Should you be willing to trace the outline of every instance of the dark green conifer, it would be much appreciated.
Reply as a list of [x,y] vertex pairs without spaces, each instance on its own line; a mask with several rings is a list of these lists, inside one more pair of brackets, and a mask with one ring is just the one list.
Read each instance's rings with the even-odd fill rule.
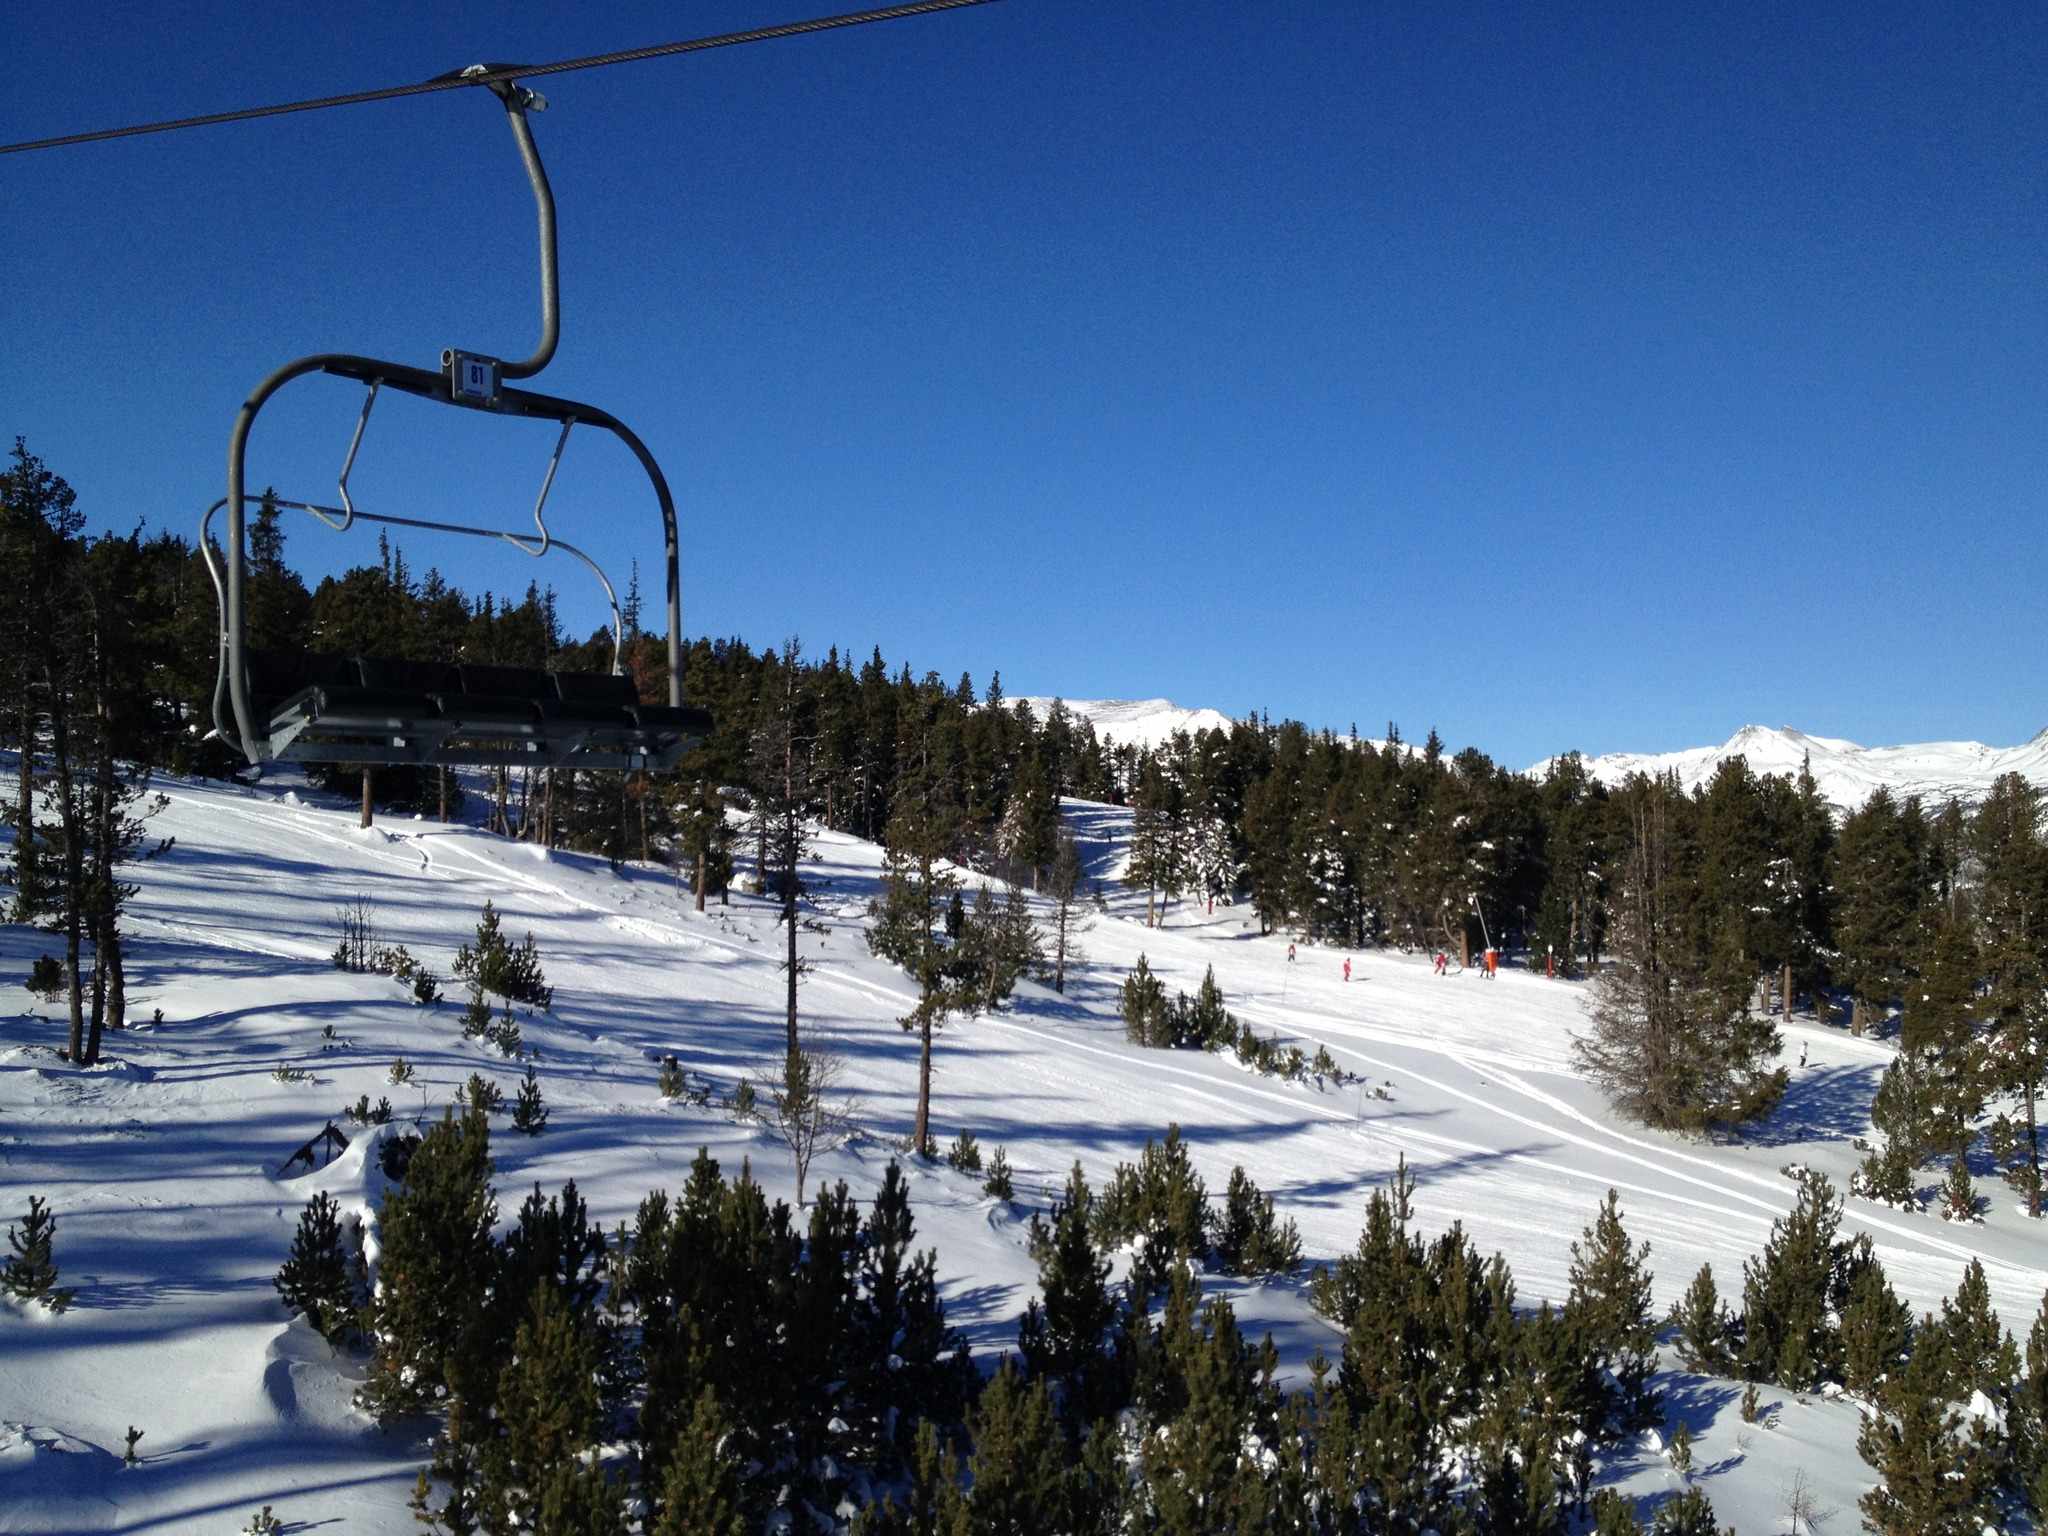
[[544,1103],[535,1068],[529,1063],[515,1102],[512,1119],[515,1128],[528,1135],[539,1135],[545,1128],[549,1113]]
[[[357,1293],[350,1250],[345,1246],[337,1202],[322,1191],[303,1209],[287,1260],[273,1281],[288,1314],[304,1313],[309,1323],[331,1344],[340,1344],[356,1334],[360,1299]],[[356,1226],[356,1244],[361,1245],[360,1225]]]
[[1713,1374],[1725,1374],[1730,1362],[1729,1344],[1732,1320],[1720,1299],[1710,1265],[1704,1263],[1679,1302],[1674,1305],[1669,1320],[1676,1333],[1676,1353],[1686,1369]]
[[1873,1257],[1858,1267],[1842,1317],[1843,1384],[1869,1399],[1875,1399],[1903,1367],[1913,1344],[1912,1313],[1890,1286],[1880,1263]]
[[1592,1225],[1584,1232],[1584,1245],[1573,1242],[1567,1319],[1606,1368],[1614,1383],[1613,1415],[1620,1429],[1633,1429],[1654,1421],[1658,1398],[1648,1385],[1655,1368],[1656,1326],[1652,1305],[1648,1243],[1632,1248],[1621,1220],[1617,1191],[1610,1190]]
[[1071,1493],[1067,1468],[1068,1445],[1055,1412],[1049,1385],[1043,1377],[1029,1383],[1006,1357],[988,1383],[970,1419],[972,1494],[967,1529],[977,1536],[1017,1536],[1070,1529]]
[[739,1464],[730,1447],[731,1430],[713,1390],[707,1385],[699,1395],[687,1421],[679,1429],[667,1459],[657,1516],[650,1528],[650,1536],[743,1536],[747,1529],[743,1513]]
[[1840,1374],[1840,1335],[1829,1315],[1838,1273],[1847,1246],[1836,1242],[1841,1216],[1841,1202],[1823,1175],[1802,1174],[1795,1209],[1775,1222],[1764,1252],[1745,1263],[1742,1370],[1750,1378],[1776,1381],[1795,1390],[1807,1390]]
[[1063,1198],[1054,1205],[1049,1227],[1034,1216],[1031,1243],[1039,1264],[1040,1298],[1028,1305],[1019,1330],[1020,1355],[1031,1378],[1048,1382],[1056,1392],[1063,1415],[1071,1426],[1090,1425],[1122,1408],[1127,1388],[1109,1351],[1109,1335],[1121,1308],[1106,1284],[1111,1265],[1099,1257],[1090,1233],[1091,1195],[1078,1161],[1072,1170]]
[[12,1252],[0,1269],[0,1288],[21,1301],[38,1301],[53,1313],[63,1313],[74,1299],[74,1290],[57,1288],[58,1269],[53,1257],[53,1241],[57,1223],[54,1214],[41,1198],[32,1195],[19,1232],[10,1224],[8,1235]]
[[1996,1477],[1992,1447],[1981,1425],[1969,1421],[1946,1400],[1946,1384],[1934,1350],[1920,1349],[1914,1352],[1881,1411],[1865,1419],[1858,1438],[1858,1452],[1879,1477],[1879,1484],[1858,1501],[1868,1528],[1879,1536],[1977,1536],[1991,1514]]
[[1146,956],[1142,952],[1139,960],[1122,985],[1120,997],[1120,1011],[1130,1043],[1142,1046],[1163,1046],[1168,1044],[1168,1008],[1164,986],[1151,970]]
[[449,1381],[451,1355],[480,1318],[496,1267],[492,1232],[497,1210],[490,1186],[489,1129],[484,1110],[472,1105],[458,1122],[451,1111],[429,1131],[410,1160],[403,1183],[387,1192],[380,1211],[378,1285],[370,1313],[375,1350],[362,1394],[364,1406],[385,1421],[427,1405]]

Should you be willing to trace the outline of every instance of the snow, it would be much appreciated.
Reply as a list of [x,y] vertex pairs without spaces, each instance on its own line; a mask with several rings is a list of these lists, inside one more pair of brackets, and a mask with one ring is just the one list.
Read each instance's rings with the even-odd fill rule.
[[[1210,729],[1228,733],[1234,724],[1231,718],[1211,708],[1186,709],[1163,697],[1144,700],[1061,700],[1078,726],[1083,720],[1093,725],[1098,737],[1108,741],[1150,749],[1158,747],[1179,730],[1191,736]],[[1038,720],[1044,722],[1054,700],[1049,697],[1026,697],[1021,700],[1030,706]]]
[[[424,1452],[405,1435],[384,1435],[350,1406],[356,1368],[283,1313],[271,1285],[305,1201],[324,1188],[352,1212],[373,1207],[381,1187],[371,1132],[325,1169],[280,1176],[280,1163],[358,1095],[389,1096],[401,1122],[434,1117],[475,1070],[512,1089],[513,1066],[459,1033],[456,1001],[421,1009],[395,981],[332,970],[336,904],[360,892],[375,902],[378,929],[445,977],[488,897],[513,938],[532,930],[557,999],[553,1015],[522,1021],[553,1116],[538,1139],[493,1128],[500,1211],[572,1177],[606,1227],[628,1220],[649,1187],[678,1188],[700,1144],[732,1170],[746,1157],[774,1197],[794,1196],[787,1158],[759,1125],[656,1095],[654,1062],[669,1052],[721,1094],[770,1070],[782,1051],[782,944],[772,905],[739,895],[699,916],[667,871],[523,849],[475,829],[398,819],[363,837],[351,808],[286,775],[253,789],[173,780],[153,835],[176,834],[175,848],[135,871],[129,1008],[142,1025],[108,1038],[109,1065],[81,1073],[56,1058],[63,1020],[18,984],[49,935],[0,927],[0,1216],[17,1221],[33,1192],[57,1211],[56,1259],[77,1300],[64,1316],[0,1304],[0,1531],[222,1532],[267,1502],[287,1524],[392,1534],[414,1529],[405,1501]],[[1710,1261],[1726,1297],[1796,1191],[1780,1167],[1802,1163],[1846,1186],[1888,1045],[1798,1023],[1787,1026],[1787,1064],[1809,1054],[1779,1112],[1743,1142],[1686,1141],[1619,1123],[1569,1065],[1583,988],[1521,971],[1435,978],[1425,955],[1354,953],[1347,985],[1340,953],[1262,936],[1246,909],[1178,904],[1148,930],[1143,899],[1109,881],[1124,856],[1129,816],[1115,807],[1068,802],[1093,878],[1105,881],[1065,997],[1028,982],[1005,1013],[950,1024],[936,1046],[935,1126],[943,1142],[964,1126],[1011,1159],[1020,1202],[1007,1207],[942,1165],[910,1171],[919,1245],[936,1246],[949,1315],[991,1368],[1034,1291],[1025,1227],[1078,1159],[1095,1185],[1175,1121],[1215,1196],[1240,1162],[1298,1224],[1311,1262],[1354,1246],[1368,1193],[1406,1157],[1426,1231],[1462,1221],[1482,1249],[1507,1254],[1524,1305],[1564,1296],[1570,1247],[1611,1185],[1635,1240],[1651,1242],[1660,1310]],[[802,1014],[813,1041],[843,1057],[860,1131],[811,1170],[870,1194],[909,1130],[915,1107],[916,1043],[897,1026],[913,999],[905,977],[868,954],[861,930],[881,873],[877,848],[822,832],[810,869]],[[1775,1428],[1741,1423],[1736,1384],[1670,1371],[1660,1381],[1694,1435],[1693,1468],[1725,1524],[1765,1530],[1795,1469],[1805,1469],[1823,1506],[1850,1511],[1870,1478],[1855,1454],[1856,1405],[1766,1393]],[[2024,1331],[2047,1285],[2039,1227],[2002,1201],[1975,1227],[1849,1200],[1848,1229],[1871,1232],[1895,1285],[1917,1310],[1933,1309],[1979,1255],[2006,1326]],[[1192,991],[1211,965],[1234,1013],[1370,1079],[1340,1090],[1255,1076],[1228,1057],[1138,1050],[1123,1040],[1115,991],[1141,950],[1169,986]],[[1307,1305],[1305,1284],[1211,1280],[1253,1336],[1272,1332],[1292,1383],[1339,1338]],[[1602,1474],[1651,1504],[1681,1479],[1646,1449],[1618,1454]],[[418,1068],[415,1084],[394,1089],[386,1069],[401,1054]],[[120,1467],[124,1429],[144,1429],[137,1468]],[[278,1065],[303,1067],[312,1083],[278,1082]]]
[[[1996,748],[1973,742],[1943,742],[1868,748],[1846,740],[1809,735],[1793,729],[1746,725],[1718,747],[1701,747],[1660,754],[1615,753],[1584,759],[1591,776],[1613,787],[1637,772],[1652,776],[1674,771],[1688,792],[1707,783],[1722,762],[1740,754],[1756,775],[1796,775],[1808,760],[1822,797],[1842,811],[1860,807],[1879,786],[1888,787],[1896,798],[1917,794],[1932,807],[1952,797],[1969,804],[1982,799],[1997,778],[2012,772],[2048,788],[2048,730],[2016,747]],[[1529,769],[1530,776],[1542,778],[1556,759],[1546,759]]]

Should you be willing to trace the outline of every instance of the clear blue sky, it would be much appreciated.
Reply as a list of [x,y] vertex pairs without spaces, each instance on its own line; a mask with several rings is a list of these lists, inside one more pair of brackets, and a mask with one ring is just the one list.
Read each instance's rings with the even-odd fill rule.
[[[1519,766],[1555,750],[1661,749],[1718,741],[1747,720],[1878,742],[1964,736],[2009,745],[2048,725],[2048,593],[2041,540],[2048,476],[2048,10],[2039,5],[1413,7],[1009,1],[980,10],[547,80],[536,128],[561,201],[565,342],[539,387],[601,403],[637,426],[666,466],[684,513],[686,627],[769,643],[791,632],[1025,692],[1146,697],[1447,737]],[[221,489],[232,413],[259,377],[297,354],[344,349],[432,365],[445,345],[523,356],[535,331],[531,207],[497,104],[468,92],[4,159],[6,336],[0,420],[75,484],[96,522],[187,528]],[[6,140],[425,78],[475,60],[546,60],[850,7],[852,0],[563,7],[31,6],[15,15],[0,130]],[[359,505],[437,515],[524,517],[551,441],[546,428],[382,401],[354,481]],[[620,451],[572,437],[551,521],[617,567],[658,553],[652,504]],[[326,379],[297,384],[257,429],[252,478],[329,499],[359,395]],[[529,561],[422,536],[406,552],[472,586],[524,587]],[[375,552],[305,524],[289,551],[314,576]],[[595,621],[575,567],[548,569],[573,617]]]

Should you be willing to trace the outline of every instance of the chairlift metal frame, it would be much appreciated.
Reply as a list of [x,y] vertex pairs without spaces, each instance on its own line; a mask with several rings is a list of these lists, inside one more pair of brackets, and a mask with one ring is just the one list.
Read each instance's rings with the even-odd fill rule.
[[[668,768],[709,729],[709,716],[683,704],[678,524],[670,488],[652,454],[632,429],[599,407],[509,385],[540,373],[557,349],[560,321],[554,198],[526,117],[546,102],[514,80],[485,81],[502,102],[536,202],[541,270],[541,340],[530,357],[515,361],[449,348],[438,371],[341,352],[307,355],[276,370],[257,386],[237,414],[229,446],[227,493],[202,515],[200,546],[215,586],[222,622],[213,714],[217,734],[254,765],[273,760],[373,765],[516,765],[632,769]],[[610,675],[521,673],[508,669],[315,656],[279,658],[256,655],[246,636],[245,510],[264,498],[246,492],[246,448],[257,414],[285,384],[315,372],[355,380],[367,388],[337,486],[342,506],[273,497],[279,507],[304,511],[339,532],[360,521],[502,540],[537,558],[558,549],[579,559],[597,575],[611,608],[614,648]],[[561,424],[536,502],[533,534],[358,509],[347,486],[376,398],[387,387],[443,404]],[[570,431],[580,425],[608,431],[634,455],[653,485],[665,532],[668,704],[639,706],[622,671],[622,630],[616,592],[591,556],[549,532],[543,513]],[[226,509],[225,573],[217,568],[210,540],[212,518]],[[252,664],[268,669],[269,696],[252,689]],[[507,65],[475,65],[457,75],[503,71]]]

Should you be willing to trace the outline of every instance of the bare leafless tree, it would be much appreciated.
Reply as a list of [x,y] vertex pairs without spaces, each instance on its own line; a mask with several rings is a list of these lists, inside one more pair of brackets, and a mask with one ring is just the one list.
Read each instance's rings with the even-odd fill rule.
[[851,1122],[852,1102],[839,1091],[845,1068],[841,1059],[831,1054],[800,1046],[786,1053],[781,1076],[769,1085],[770,1122],[790,1153],[797,1181],[797,1204],[804,1205],[808,1173],[818,1148],[844,1132]]

